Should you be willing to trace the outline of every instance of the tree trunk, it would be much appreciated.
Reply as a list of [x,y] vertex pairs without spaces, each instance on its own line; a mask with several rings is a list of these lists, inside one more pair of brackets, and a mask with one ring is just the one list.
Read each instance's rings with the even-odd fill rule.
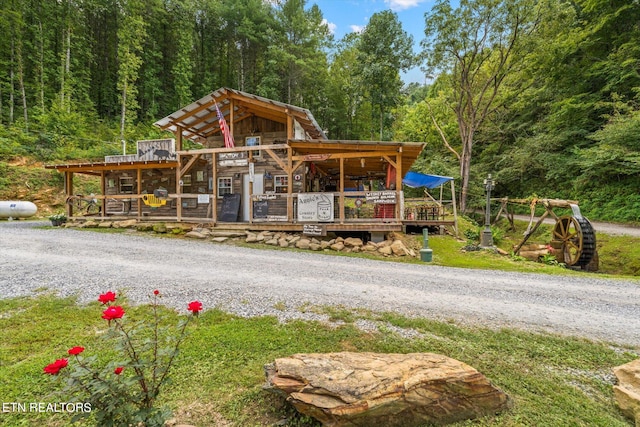
[[[120,139],[124,141],[125,125],[126,110],[127,92],[127,83],[126,78],[123,84],[122,97],[121,113],[120,126]],[[123,153],[123,155],[125,154],[127,153]]]
[[460,200],[460,209],[462,213],[466,213],[470,176],[470,168],[472,156],[473,136],[474,134],[472,129],[466,129],[464,124],[460,123],[460,129],[462,144],[463,144],[462,151],[460,158],[461,193]]

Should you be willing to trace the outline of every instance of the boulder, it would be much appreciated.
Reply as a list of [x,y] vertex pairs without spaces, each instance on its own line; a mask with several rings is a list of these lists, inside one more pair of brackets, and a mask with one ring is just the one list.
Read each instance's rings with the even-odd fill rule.
[[265,366],[267,381],[265,388],[285,395],[287,399],[299,412],[314,417],[326,426],[341,427],[395,426],[410,427],[431,424],[440,425],[497,413],[509,407],[509,397],[491,384],[486,377],[470,366],[446,356],[428,353],[391,354],[341,352],[321,354],[298,354],[277,360],[273,363]]
[[404,244],[401,240],[394,240],[390,247],[394,255],[400,256],[404,256],[408,254],[408,250]]
[[340,251],[344,249],[344,244],[341,240],[340,242],[337,242],[331,245],[330,248],[335,251]]
[[363,246],[363,241],[359,238],[347,237],[344,241],[345,246],[350,247],[359,247]]
[[289,240],[283,237],[278,240],[278,245],[281,247],[288,247],[289,243]]
[[612,369],[619,383],[613,387],[616,400],[620,409],[626,416],[635,421],[635,425],[640,425],[640,359],[622,365]]
[[212,241],[218,243],[222,243],[226,242],[229,238],[230,237],[218,236],[220,237],[216,237],[212,238]]
[[302,238],[295,243],[295,247],[301,249],[309,249],[309,246],[311,243],[310,239]]
[[384,255],[390,255],[392,254],[392,250],[390,246],[381,246],[383,247],[379,247],[377,251],[381,254]]

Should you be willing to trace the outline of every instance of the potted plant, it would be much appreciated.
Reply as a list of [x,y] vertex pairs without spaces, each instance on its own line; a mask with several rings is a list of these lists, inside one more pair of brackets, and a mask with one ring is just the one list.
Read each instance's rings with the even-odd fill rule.
[[67,216],[63,213],[57,213],[49,216],[48,218],[51,222],[52,226],[59,226],[66,222],[67,220]]

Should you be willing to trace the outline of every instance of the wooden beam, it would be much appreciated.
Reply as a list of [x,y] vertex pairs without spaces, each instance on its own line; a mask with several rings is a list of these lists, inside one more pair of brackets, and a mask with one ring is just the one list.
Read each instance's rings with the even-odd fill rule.
[[237,146],[234,148],[208,148],[204,149],[188,150],[180,152],[181,155],[206,154],[217,153],[229,153],[233,152],[263,150],[269,149],[274,150],[289,150],[289,147],[285,144],[269,144],[271,145],[247,146]]
[[180,222],[182,215],[182,199],[181,195],[182,191],[182,186],[180,185],[181,175],[181,170],[179,166],[181,163],[181,156],[180,152],[176,152],[176,160],[179,165],[175,168],[176,172],[176,181],[175,179],[177,201],[176,204],[176,213],[177,221]]
[[284,172],[287,172],[287,166],[282,160],[273,150],[269,149],[264,149],[269,156],[279,165]]
[[183,130],[182,126],[176,126],[176,134],[175,132],[177,144],[176,150],[181,152],[183,145]]
[[212,153],[212,191],[213,195],[212,206],[212,216],[213,224],[216,224],[217,220],[217,195],[218,191],[217,182],[217,157],[216,153]]
[[383,158],[393,165],[396,165],[389,156],[395,156],[398,154],[395,152],[381,151],[362,151],[358,152],[327,153],[315,152],[304,155],[300,154],[293,156],[293,160],[307,160],[308,156],[312,156],[316,154],[328,156],[322,161],[333,159],[337,159],[344,158],[342,159],[365,158]]
[[106,192],[106,176],[105,171],[101,171],[101,192],[103,196],[102,200],[101,201],[101,215],[103,218],[106,214],[106,200],[104,196]]
[[196,161],[200,158],[201,154],[195,154],[189,160],[185,166],[180,169],[179,174],[180,179],[193,165]]
[[141,198],[142,186],[142,170],[138,168],[137,173],[137,197],[138,195],[137,202],[137,214],[139,220],[142,216],[142,202]]
[[344,158],[340,158],[340,180],[339,187],[340,185],[339,208],[339,218],[340,224],[344,224],[345,217],[344,208],[344,180],[345,176],[344,171]]
[[389,156],[382,156],[387,162],[391,164],[391,166],[392,166],[397,169],[397,159],[396,161],[392,160]]
[[293,183],[293,178],[292,174],[293,172],[292,149],[287,146],[287,156],[288,166],[287,175],[288,179],[287,198],[287,220],[292,223],[293,219],[293,196],[292,198],[293,190],[292,191]]
[[[73,195],[73,171],[65,171],[65,184],[66,196],[66,200]],[[72,217],[74,213],[72,204],[66,203],[65,209],[67,217]]]

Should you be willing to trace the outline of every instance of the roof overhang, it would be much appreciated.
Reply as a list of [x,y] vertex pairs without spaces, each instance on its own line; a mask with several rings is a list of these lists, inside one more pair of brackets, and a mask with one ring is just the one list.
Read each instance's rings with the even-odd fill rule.
[[342,158],[345,176],[353,180],[362,179],[377,179],[385,176],[388,164],[396,162],[400,154],[402,175],[406,174],[420,154],[424,147],[424,143],[377,141],[316,140],[307,141],[303,140],[290,140],[289,144],[294,152],[294,160],[312,161],[325,173],[329,175],[336,175],[339,171],[341,158]]
[[199,142],[205,142],[209,137],[221,133],[216,108],[216,103],[226,121],[236,123],[254,116],[261,117],[287,125],[289,116],[295,119],[311,139],[326,139],[326,136],[309,110],[229,88],[221,88],[154,123],[161,129],[175,133],[181,128],[183,137]]

